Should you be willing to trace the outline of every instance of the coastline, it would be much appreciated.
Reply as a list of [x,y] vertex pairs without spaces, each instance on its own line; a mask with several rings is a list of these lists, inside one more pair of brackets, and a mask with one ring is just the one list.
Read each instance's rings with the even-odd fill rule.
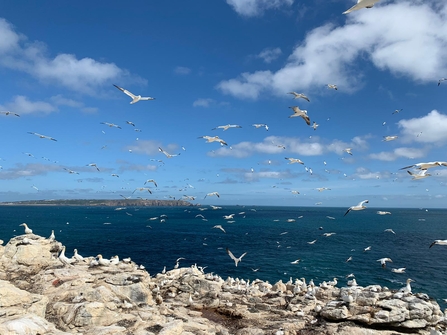
[[106,262],[102,265],[97,263],[102,257],[86,257],[81,261],[64,264],[60,255],[63,245],[58,241],[32,234],[25,234],[13,238],[4,246],[0,246],[0,287],[2,308],[0,326],[0,334],[22,334],[16,330],[26,326],[35,329],[23,334],[70,334],[75,333],[92,334],[177,334],[182,335],[201,334],[238,335],[261,334],[361,334],[384,335],[412,333],[425,334],[442,334],[446,329],[445,315],[434,300],[422,293],[389,290],[378,285],[337,287],[337,282],[307,283],[304,278],[271,284],[261,280],[251,282],[236,278],[223,278],[195,265],[170,270],[152,276],[143,268],[130,260],[120,260],[112,264]]

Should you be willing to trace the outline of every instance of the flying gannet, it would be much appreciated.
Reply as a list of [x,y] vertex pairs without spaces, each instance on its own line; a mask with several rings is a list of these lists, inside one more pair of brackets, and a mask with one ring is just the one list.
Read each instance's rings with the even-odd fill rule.
[[29,228],[26,223],[22,223],[21,225],[20,223],[20,226],[24,226],[25,228],[25,234],[31,234],[33,233],[32,229]]
[[226,249],[226,250],[231,259],[233,259],[235,263],[236,268],[238,265],[238,264],[247,253],[248,252],[243,253],[239,258],[236,258],[231,251],[227,248]]
[[128,124],[135,127],[135,124],[134,123],[130,121],[126,121],[126,124]]
[[98,168],[96,163],[91,163],[86,165],[87,166],[91,166],[96,168],[98,172],[99,171],[101,170]]
[[100,124],[104,124],[110,127],[114,127],[119,129],[123,129],[121,127],[115,124],[106,122],[100,122]]
[[392,113],[392,114],[396,114],[401,112],[403,109],[397,109],[393,112]]
[[229,129],[230,128],[243,128],[239,125],[227,124],[228,125],[224,125],[218,126],[214,128],[212,128],[212,130],[221,129],[223,129],[225,131]]
[[146,185],[146,183],[152,182],[153,183],[155,187],[159,187],[158,186],[155,180],[151,179],[149,179],[145,181],[144,185]]
[[391,215],[391,212],[387,211],[377,211],[376,213],[379,215]]
[[138,189],[138,191],[147,191],[151,194],[152,194],[152,190],[151,192],[150,188],[146,187],[139,187],[141,188],[137,188],[131,193],[135,193]]
[[290,262],[290,264],[298,264],[299,263],[301,259],[297,259],[297,260]]
[[131,100],[130,104],[134,104],[139,101],[155,100],[154,99],[156,98],[150,97],[143,97],[140,95],[135,95],[133,94],[129,91],[116,85],[112,85],[114,86],[118,89],[120,90],[127,95],[132,98],[132,102]]
[[363,251],[363,252],[370,251],[371,250],[371,246],[366,247]]
[[413,168],[421,170],[426,170],[433,167],[443,166],[447,166],[447,162],[435,161],[436,162],[418,163],[408,166],[398,169],[401,170],[406,169]]
[[320,125],[318,124],[314,121],[313,122],[312,127],[315,131],[318,127]]
[[392,272],[397,273],[405,273],[406,268],[395,268],[391,269]]
[[399,137],[397,136],[384,136],[383,142],[384,141],[390,141],[395,140]]
[[337,85],[333,84],[328,84],[327,87],[331,89],[338,90],[338,89]]
[[321,187],[323,188],[316,188],[316,190],[319,190],[317,191],[321,192],[325,190],[330,190],[332,189],[325,187]]
[[369,203],[369,201],[367,200],[363,200],[365,201],[361,201],[358,205],[349,207],[349,208],[344,215],[345,216],[351,211],[356,211],[363,210],[367,207],[364,206],[364,203]]
[[251,125],[258,129],[259,128],[263,127],[268,131],[269,128],[267,124],[255,124]]
[[211,228],[214,228],[219,229],[223,231],[225,234],[226,232],[222,226],[220,225],[216,225]]
[[203,138],[207,140],[207,143],[216,142],[220,143],[222,145],[228,145],[225,141],[217,136],[202,136],[197,138]]
[[9,111],[1,111],[0,114],[3,114],[7,116],[12,115],[19,117],[20,117],[20,115]]
[[212,193],[207,193],[204,198],[206,198],[208,196],[214,196],[214,195],[218,197],[219,199],[220,196],[218,192],[210,192]]
[[352,148],[346,148],[344,149],[342,150],[350,155],[352,155]]
[[436,240],[430,244],[429,248],[430,248],[437,244],[440,245],[447,245],[447,240]]
[[71,170],[67,168],[62,168],[67,171],[71,174],[80,174],[78,172]]
[[411,175],[412,176],[412,180],[416,180],[425,178],[431,176],[431,174],[427,172],[429,171],[427,170],[421,170],[417,173],[414,173],[408,170],[407,169],[407,173]]
[[48,139],[54,141],[58,141],[55,138],[48,136],[33,132],[29,132],[27,133],[32,134],[36,136],[37,136],[42,139]]
[[356,5],[355,5],[349,9],[344,12],[343,13],[343,14],[347,14],[352,12],[353,11],[359,10],[363,8],[371,8],[375,5],[374,4],[378,2],[380,0],[358,0]]
[[382,263],[381,264],[382,268],[386,268],[386,262],[391,262],[393,261],[389,258],[383,258],[376,260]]
[[285,157],[285,159],[289,160],[289,163],[288,164],[300,163],[300,164],[304,165],[304,161],[303,163],[300,159],[296,158],[291,158]]
[[164,150],[160,147],[159,146],[159,151],[164,154],[167,158],[171,158],[173,157],[181,155],[179,154],[181,153],[175,154],[170,154]]
[[315,240],[308,242],[307,243],[311,245],[316,243],[317,240],[315,238]]
[[333,233],[324,233],[323,236],[328,237],[329,237],[336,234],[337,233],[331,232]]
[[300,117],[304,119],[307,125],[310,125],[310,119],[307,114],[307,110],[302,110],[297,106],[292,106],[288,108],[290,108],[293,110],[294,114],[290,115],[289,118],[296,117]]
[[438,80],[438,86],[440,86],[441,82],[446,81],[447,79],[447,78],[442,78]]
[[384,232],[390,232],[394,234],[397,234],[391,229],[385,229]]
[[302,93],[291,92],[287,93],[290,94],[294,95],[294,99],[298,99],[301,98],[308,101],[309,103],[310,101],[310,99],[304,94]]

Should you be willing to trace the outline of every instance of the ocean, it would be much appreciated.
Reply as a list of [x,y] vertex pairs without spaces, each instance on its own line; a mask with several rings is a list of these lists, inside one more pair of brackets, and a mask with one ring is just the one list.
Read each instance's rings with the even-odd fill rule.
[[[413,293],[422,292],[436,299],[443,308],[447,307],[443,300],[447,297],[447,247],[438,245],[428,248],[435,239],[447,239],[447,209],[387,209],[392,215],[378,215],[375,209],[369,207],[363,211],[351,212],[345,216],[346,208],[229,206],[214,210],[207,206],[202,210],[197,207],[130,207],[118,210],[114,207],[48,206],[0,206],[0,237],[6,245],[10,238],[24,233],[24,228],[19,226],[24,221],[37,235],[48,237],[54,229],[56,239],[67,247],[66,255],[70,258],[75,247],[83,257],[102,254],[105,259],[118,254],[120,259],[129,257],[138,264],[143,264],[151,275],[161,272],[166,265],[167,270],[174,268],[177,258],[184,257],[179,266],[184,267],[194,264],[206,267],[205,271],[217,274],[225,279],[229,276],[253,280],[257,278],[273,283],[279,280],[288,281],[290,277],[312,279],[317,283],[338,278],[338,287],[347,285],[347,275],[353,273],[359,285],[379,284],[395,290],[403,287],[407,278],[413,279]],[[226,247],[237,257],[247,252],[237,267],[227,253]],[[387,256],[393,260],[384,269],[377,260]],[[406,273],[401,274],[393,273],[390,269],[406,267]],[[235,214],[231,224],[222,217],[230,214]],[[211,228],[215,225],[222,225],[226,232]],[[326,238],[323,233],[336,233]],[[164,222],[160,222],[161,215],[166,216]],[[391,228],[396,234],[385,231]],[[290,264],[299,258],[298,264]],[[363,251],[370,245],[372,250]],[[316,240],[314,244],[307,243]]]

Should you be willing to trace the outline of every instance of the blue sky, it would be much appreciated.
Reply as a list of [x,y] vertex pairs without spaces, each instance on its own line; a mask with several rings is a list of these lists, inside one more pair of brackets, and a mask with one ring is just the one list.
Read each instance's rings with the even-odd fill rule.
[[[356,2],[347,0],[318,1],[270,0],[197,0],[190,2],[164,1],[99,2],[64,3],[17,1],[0,4],[0,111],[10,111],[21,116],[1,114],[0,201],[79,198],[117,199],[120,195],[153,199],[180,199],[185,195],[197,197],[192,203],[221,205],[234,204],[249,205],[352,206],[367,198],[371,207],[447,207],[447,167],[431,168],[431,177],[415,180],[402,168],[420,162],[447,161],[447,80],[438,86],[438,80],[447,76],[447,4],[436,1],[381,1],[373,7],[342,15]],[[306,110],[311,121],[319,125],[315,131],[300,117],[290,118],[292,105]],[[112,85],[156,99],[130,104],[131,99]],[[229,144],[209,143],[199,137],[217,135]],[[290,91],[306,94],[310,100],[294,99]],[[226,124],[236,124],[243,128],[212,129]],[[286,158],[300,158],[305,164],[290,164]],[[158,148],[180,155],[168,159]],[[134,189],[150,186],[152,194]],[[55,139],[40,138],[27,132],[35,132]],[[218,192],[221,198],[204,196],[209,192]],[[399,136],[394,141],[383,141],[384,136]],[[252,127],[256,123],[267,124],[269,129]],[[117,124],[122,128],[109,127],[101,122]],[[329,89],[326,84],[337,84],[338,90]],[[158,186],[143,183],[154,178]],[[343,151],[352,148],[352,156]]]

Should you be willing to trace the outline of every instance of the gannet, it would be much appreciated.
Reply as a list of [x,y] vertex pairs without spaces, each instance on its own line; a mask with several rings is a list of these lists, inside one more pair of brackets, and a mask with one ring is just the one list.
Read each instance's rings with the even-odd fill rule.
[[32,229],[29,228],[26,223],[22,223],[21,225],[20,223],[20,226],[24,226],[25,228],[25,234],[31,234],[33,233]]
[[351,261],[352,260],[352,256],[351,256],[345,261],[346,263]]
[[389,258],[383,258],[376,260],[381,262],[381,264],[382,268],[386,268],[386,262],[391,262],[393,261]]
[[104,259],[102,255],[100,254],[99,254],[95,257],[99,259],[98,260],[99,265],[104,266],[109,266],[111,261],[108,259]]
[[333,84],[328,84],[327,87],[331,89],[338,90],[338,89],[337,85]]
[[347,149],[344,149],[342,150],[350,155],[352,155],[352,148],[345,148]]
[[132,100],[130,103],[131,104],[133,104],[141,100],[142,101],[153,100],[156,98],[150,97],[143,97],[140,95],[135,95],[133,94],[129,91],[114,84],[113,86],[114,86],[133,99]]
[[300,159],[296,158],[291,158],[285,157],[285,159],[289,160],[289,163],[287,164],[291,164],[298,163],[304,165],[304,161],[303,163]]
[[78,254],[78,253],[77,249],[74,249],[74,254],[72,258],[73,258],[77,261],[83,261],[84,259],[84,257]]
[[121,127],[115,124],[106,122],[100,122],[100,124],[104,124],[110,127],[114,127],[119,129],[123,129]]
[[317,240],[316,239],[310,242],[306,242],[309,244],[315,244]]
[[74,262],[74,260],[70,259],[69,258],[65,256],[65,251],[66,247],[64,246],[62,246],[62,249],[58,257],[59,260],[65,265],[71,265],[72,262]]
[[312,126],[312,127],[315,131],[319,125],[320,124],[317,124],[314,120]]
[[52,230],[51,234],[48,239],[51,241],[54,241],[55,239],[55,237],[54,230]]
[[410,283],[414,281],[415,280],[413,280],[409,278],[406,282],[406,286],[400,289],[399,292],[406,294],[411,294],[412,292],[412,291]]
[[436,240],[430,244],[429,248],[430,248],[437,244],[440,245],[447,245],[447,240]]
[[210,192],[212,193],[207,193],[204,198],[206,198],[208,196],[214,196],[214,195],[218,197],[220,197],[219,193],[217,192]]
[[330,190],[332,189],[325,187],[321,187],[323,188],[316,188],[316,190],[319,190],[317,191],[321,192],[325,190]]
[[329,237],[336,234],[337,233],[331,232],[333,233],[324,233],[323,236],[328,237]]
[[101,170],[98,168],[96,163],[91,163],[86,165],[87,166],[91,166],[96,168],[98,172],[99,171]]
[[349,286],[358,286],[358,285],[355,278],[352,278],[354,279],[348,281],[347,284]]
[[130,121],[126,121],[126,124],[128,124],[135,127],[135,124],[134,123]]
[[218,126],[214,128],[212,128],[212,130],[221,129],[223,129],[225,131],[229,129],[230,128],[243,128],[239,125],[227,124],[228,125],[224,125]]
[[365,251],[363,252],[370,251],[371,250],[371,246],[366,247],[363,251]]
[[229,215],[224,215],[223,217],[225,220],[229,220],[233,219],[235,214],[231,214]]
[[310,125],[310,119],[307,114],[307,110],[302,110],[297,106],[292,106],[288,108],[290,108],[293,110],[294,114],[290,115],[289,118],[296,117],[300,117],[304,119],[307,125]]
[[294,95],[294,99],[302,98],[303,99],[308,100],[306,101],[310,102],[309,98],[304,94],[302,93],[291,92],[287,93],[290,94]]
[[350,211],[355,210],[353,211],[363,210],[367,207],[364,206],[364,203],[369,203],[369,201],[367,200],[363,200],[365,201],[361,201],[358,205],[354,206],[352,206],[348,209],[344,215],[345,217]]
[[376,213],[379,215],[391,215],[391,212],[387,211],[377,211]]
[[48,136],[33,132],[29,132],[27,133],[35,135],[42,139],[48,139],[54,141],[58,141],[55,138]]
[[406,169],[413,168],[421,170],[426,170],[433,167],[442,166],[447,166],[447,162],[434,161],[436,162],[418,163],[408,166],[398,169],[401,170]]
[[301,259],[298,259],[289,263],[293,264],[298,264],[299,263]]
[[441,83],[442,82],[447,80],[447,78],[441,78],[440,80],[439,78],[438,85],[439,87]]
[[295,190],[291,190],[291,193],[296,194],[300,194],[300,192]]
[[390,232],[394,234],[397,234],[391,229],[385,229],[384,232]]
[[223,208],[219,206],[210,205],[213,210],[218,210]]
[[119,175],[117,174],[111,174],[112,177],[118,177],[119,179]]
[[150,188],[146,187],[139,187],[141,188],[137,188],[131,193],[135,193],[138,189],[138,191],[147,191],[151,194],[152,194],[152,190],[151,192]]
[[395,268],[391,269],[392,272],[397,273],[405,273],[406,268]]
[[181,153],[175,154],[170,154],[164,150],[160,147],[159,146],[159,151],[164,154],[167,158],[171,158],[173,157],[181,155],[179,154]]
[[71,170],[67,168],[62,168],[67,171],[71,174],[80,174],[78,172]]
[[258,129],[259,128],[263,127],[268,131],[269,128],[267,124],[255,124],[251,125]]
[[356,5],[355,5],[349,9],[344,12],[343,13],[343,14],[347,14],[352,12],[353,11],[359,10],[363,8],[371,8],[375,5],[374,4],[378,2],[380,0],[358,0]]
[[145,181],[144,185],[146,185],[146,183],[151,182],[153,183],[155,187],[159,187],[158,186],[155,180],[151,179],[149,179]]
[[207,140],[207,143],[215,142],[219,142],[222,145],[228,145],[225,141],[217,136],[202,136],[197,138],[203,138]]
[[119,263],[119,257],[120,256],[116,255],[112,257],[111,256],[110,263],[112,265],[118,265]]
[[222,226],[220,225],[216,225],[211,228],[214,228],[219,229],[223,231],[225,234],[226,232]]
[[392,114],[396,114],[401,112],[403,109],[397,109],[393,112],[392,113]]
[[247,253],[248,252],[243,253],[239,258],[236,258],[231,251],[227,248],[226,249],[226,250],[231,259],[233,259],[235,263],[236,268],[238,265],[238,264]]
[[412,176],[412,180],[416,180],[425,178],[431,176],[431,174],[427,172],[429,170],[421,170],[417,173],[414,173],[408,170],[407,169],[407,173],[411,175]]
[[398,136],[384,136],[383,142],[384,141],[390,141],[394,140],[398,138]]
[[20,115],[9,111],[1,111],[0,114],[3,114],[8,116],[9,115],[14,115],[18,117],[20,117]]

